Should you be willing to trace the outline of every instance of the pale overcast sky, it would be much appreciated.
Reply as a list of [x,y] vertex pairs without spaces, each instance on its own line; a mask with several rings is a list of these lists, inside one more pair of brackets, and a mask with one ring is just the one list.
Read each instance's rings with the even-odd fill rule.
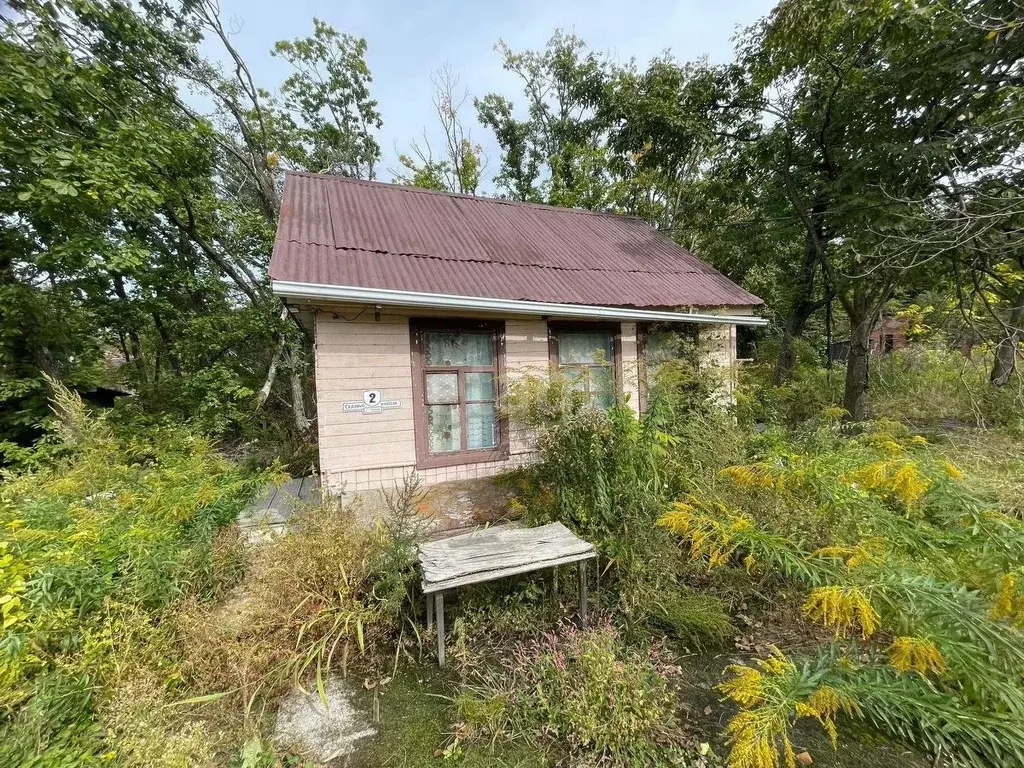
[[[679,60],[692,60],[707,55],[712,62],[727,62],[732,56],[733,37],[739,27],[751,24],[770,10],[774,0],[542,0],[496,2],[485,0],[444,0],[436,3],[407,0],[350,1],[334,0],[221,0],[224,20],[233,22],[239,30],[233,39],[261,85],[275,89],[287,73],[287,64],[268,55],[274,41],[310,35],[313,16],[324,20],[338,29],[367,39],[373,96],[378,100],[384,124],[377,138],[384,152],[380,177],[390,179],[387,167],[396,167],[395,146],[405,152],[411,139],[418,138],[425,124],[431,136],[435,135],[430,74],[448,62],[472,95],[479,96],[494,90],[506,94],[518,108],[522,103],[521,88],[513,75],[504,71],[493,45],[502,38],[516,50],[541,49],[556,28],[574,31],[593,50],[610,53],[618,60],[644,63],[667,49]],[[475,111],[468,102],[464,113],[474,141],[483,144],[490,161],[485,173],[485,189],[492,189],[490,180],[498,171],[497,148],[489,132],[476,122]]]

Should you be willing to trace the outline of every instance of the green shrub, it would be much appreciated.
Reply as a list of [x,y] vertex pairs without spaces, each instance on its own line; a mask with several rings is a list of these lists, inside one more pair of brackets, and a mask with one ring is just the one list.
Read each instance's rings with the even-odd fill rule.
[[0,765],[85,765],[102,761],[115,747],[96,723],[95,712],[105,692],[131,671],[132,658],[146,664],[146,646],[161,640],[156,617],[167,605],[187,595],[211,598],[237,577],[230,537],[218,538],[218,531],[233,520],[246,501],[269,480],[266,474],[246,474],[213,451],[208,441],[185,430],[163,426],[131,434],[118,433],[101,417],[88,416],[79,398],[57,386],[57,432],[40,460],[26,463],[34,470],[6,474],[0,492],[0,683]]
[[773,381],[774,365],[770,362],[744,366],[740,369],[738,386],[735,393],[735,413],[739,421],[745,425],[764,423],[796,426],[819,416],[823,411],[841,405],[846,367],[838,364],[830,369],[816,362],[796,365],[788,379],[776,386]]
[[[1004,427],[1018,434],[1024,433],[1024,382],[1019,373],[1004,387],[993,387],[988,379],[992,364],[991,349],[975,348],[971,357],[965,357],[960,350],[948,348],[940,338],[930,343],[919,342],[881,356],[872,356],[869,361],[869,410],[874,418],[888,418],[914,424],[920,427],[957,425],[977,427]],[[774,362],[769,356],[762,363],[741,367],[736,397],[735,414],[743,425],[762,423],[798,427],[841,405],[846,371],[845,363],[836,363],[830,368],[822,364],[815,355],[802,353],[790,376],[778,386],[773,382]]]
[[966,357],[959,351],[939,345],[922,343],[913,345],[878,358],[871,369],[870,404],[874,413],[924,426],[950,422],[979,427],[1006,427],[1018,434],[1024,433],[1024,383],[1019,374],[1003,387],[993,387],[988,380],[994,358],[988,349],[975,349],[971,357]]
[[583,631],[567,624],[535,641],[517,646],[502,670],[482,670],[457,699],[458,712],[475,738],[505,738],[523,733],[542,742],[550,742],[578,757],[589,756],[597,763],[618,766],[642,766],[662,764],[678,753],[682,740],[675,714],[676,701],[668,680],[679,671],[664,661],[664,650],[654,645],[642,653],[622,646],[613,627],[608,623]]
[[[550,384],[532,380],[513,389],[511,415],[534,430],[542,461],[521,473],[519,504],[528,523],[539,524],[559,520],[596,545],[607,560],[606,595],[621,623],[631,632],[667,629],[689,645],[697,647],[717,645],[732,632],[723,604],[711,596],[697,596],[685,586],[686,573],[669,538],[653,525],[672,495],[685,491],[706,468],[737,457],[740,443],[737,430],[722,409],[711,401],[713,386],[693,383],[691,370],[683,387],[666,384],[645,415],[638,418],[627,403],[604,410],[597,409],[557,377]],[[659,367],[670,378],[678,373],[672,360]]]

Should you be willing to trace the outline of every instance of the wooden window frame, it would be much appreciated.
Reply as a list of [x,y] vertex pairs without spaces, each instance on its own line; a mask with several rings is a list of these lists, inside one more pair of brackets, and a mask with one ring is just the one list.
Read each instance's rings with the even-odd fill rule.
[[611,335],[613,358],[612,362],[613,376],[613,394],[616,402],[620,402],[623,394],[622,324],[618,322],[582,321],[548,321],[548,339],[549,361],[553,371],[559,371],[564,367],[559,363],[558,333],[575,331],[580,332],[606,332]]
[[[411,357],[415,444],[417,470],[505,460],[509,455],[509,432],[506,419],[501,415],[500,403],[505,393],[505,322],[455,318],[410,318],[409,323],[411,338]],[[425,376],[429,373],[459,372],[459,409],[462,440],[468,439],[464,372],[493,372],[495,376],[495,406],[497,415],[498,445],[492,448],[467,449],[431,455],[429,448],[429,429],[427,415]],[[492,366],[426,366],[424,331],[461,332],[489,331],[492,335],[494,360]]]

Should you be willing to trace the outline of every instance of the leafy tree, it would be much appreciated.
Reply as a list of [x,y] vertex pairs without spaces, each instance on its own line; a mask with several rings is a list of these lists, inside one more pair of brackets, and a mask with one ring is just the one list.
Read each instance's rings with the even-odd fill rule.
[[365,60],[366,41],[338,31],[319,19],[314,19],[314,32],[310,37],[276,43],[273,53],[289,62],[295,70],[281,85],[281,96],[288,111],[285,135],[290,139],[282,147],[282,154],[292,164],[303,169],[359,178],[374,179],[376,163],[380,160],[380,147],[370,131],[383,125],[376,103],[370,96],[369,86],[372,78]]
[[[744,49],[752,78],[765,94],[762,110],[773,119],[762,134],[771,150],[780,185],[785,189],[792,213],[804,226],[806,275],[813,277],[817,269],[846,313],[852,331],[844,405],[854,420],[865,416],[869,336],[887,300],[934,255],[902,247],[906,224],[901,199],[925,199],[951,179],[988,169],[1019,145],[1016,129],[990,130],[1013,102],[1013,85],[1019,77],[1020,43],[1011,36],[991,35],[982,22],[989,17],[1007,18],[1007,3],[861,3],[855,8],[838,0],[784,0],[748,37]],[[808,279],[795,299],[794,311],[812,304],[813,281]]]
[[[26,0],[4,16],[0,53],[8,76],[0,86],[0,217],[2,227],[0,370],[4,403],[0,441],[30,442],[47,414],[43,373],[82,387],[117,379],[135,389],[137,404],[150,414],[171,410],[218,434],[290,413],[299,436],[311,426],[305,411],[306,339],[269,289],[265,271],[278,216],[281,169],[298,162],[331,163],[336,171],[369,177],[380,152],[369,132],[380,120],[366,92],[365,44],[318,24],[312,37],[277,47],[296,68],[277,98],[256,85],[221,21],[218,7],[209,1],[182,5],[64,0],[55,4]],[[227,72],[201,58],[196,45],[205,34],[221,42],[232,65]],[[209,95],[215,111],[207,118],[177,90],[183,81]],[[288,397],[273,394],[279,371],[291,385]]]
[[[119,42],[96,33],[101,26],[121,24],[133,46],[153,45],[156,35],[133,37],[138,18],[128,6],[83,3],[64,6],[29,2],[16,5],[17,16],[4,17],[0,52],[7,75],[0,86],[0,177],[0,215],[3,221],[2,295],[4,326],[2,364],[5,404],[1,439],[24,440],[38,424],[42,410],[43,373],[77,384],[96,384],[108,332],[115,335],[128,362],[139,363],[144,347],[139,330],[128,323],[138,312],[110,310],[116,304],[126,308],[131,278],[146,261],[151,221],[177,181],[208,168],[209,147],[203,134],[174,120],[172,105],[138,83],[158,76],[155,60],[130,71],[114,63],[123,54]],[[96,326],[108,317],[115,322],[98,334]]]
[[600,112],[612,66],[593,53],[585,53],[585,44],[576,37],[558,31],[549,41],[544,51],[515,52],[501,40],[496,47],[503,59],[503,67],[521,78],[527,103],[527,119],[514,118],[512,103],[502,95],[492,93],[474,100],[480,122],[492,130],[502,151],[501,169],[495,180],[500,188],[513,199],[592,209],[603,209],[609,206],[610,177],[606,144],[607,120]]

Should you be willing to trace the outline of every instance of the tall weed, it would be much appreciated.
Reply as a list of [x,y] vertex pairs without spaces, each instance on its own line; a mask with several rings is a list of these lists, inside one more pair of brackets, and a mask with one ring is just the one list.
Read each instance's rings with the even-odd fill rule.
[[367,526],[332,496],[302,509],[291,519],[289,530],[253,553],[246,577],[232,599],[220,606],[204,606],[195,601],[182,605],[173,618],[185,649],[182,673],[188,686],[198,695],[226,695],[225,704],[235,704],[244,719],[289,685],[312,686],[322,692],[327,676],[359,663],[361,669],[389,658],[385,649],[398,637],[413,572],[414,541],[403,526]]
[[115,747],[96,723],[95,713],[106,691],[131,670],[130,658],[146,658],[145,648],[161,639],[153,618],[170,603],[188,595],[211,598],[236,576],[222,571],[230,545],[217,535],[269,476],[245,473],[218,455],[204,438],[168,426],[131,434],[120,434],[102,417],[89,416],[78,397],[57,385],[57,430],[40,460],[25,463],[33,469],[5,475],[0,493],[0,693],[0,765],[98,764]]
[[534,640],[517,646],[500,669],[485,668],[461,692],[456,703],[470,738],[494,740],[522,735],[563,749],[594,764],[628,767],[668,764],[681,757],[682,734],[675,717],[676,703],[668,681],[680,671],[666,660],[665,650],[655,645],[643,652],[624,648],[611,624],[607,623],[583,631],[567,624]]
[[1024,526],[996,505],[971,493],[961,482],[962,471],[921,438],[896,422],[880,422],[855,435],[837,425],[823,426],[795,438],[769,433],[753,443],[760,449],[751,462],[726,468],[704,493],[681,500],[659,522],[686,541],[690,558],[714,571],[731,565],[783,577],[805,589],[804,617],[832,632],[834,640],[801,666],[780,655],[754,666],[738,667],[723,689],[742,709],[728,728],[735,765],[763,768],[777,764],[776,746],[788,750],[788,720],[799,715],[815,717],[834,735],[836,713],[841,711],[927,750],[953,756],[967,764],[1016,765],[1024,753],[1024,731],[1017,720],[1024,711],[1024,636],[1021,632],[1019,574],[1024,563]]
[[[680,378],[672,364],[661,365],[666,378],[646,414],[639,418],[627,402],[605,410],[598,409],[557,377],[548,382],[531,381],[512,390],[510,416],[534,430],[541,461],[526,471],[529,481],[518,484],[522,494],[518,501],[528,522],[538,524],[558,520],[597,545],[605,560],[606,585],[621,621],[630,630],[668,629],[693,647],[720,643],[732,631],[722,603],[710,595],[697,595],[685,586],[686,570],[675,555],[671,540],[654,523],[672,496],[690,488],[697,467],[734,457],[738,442],[732,439],[737,430],[711,401],[714,387],[694,383],[692,369]],[[717,447],[708,457],[703,450],[713,445]]]

